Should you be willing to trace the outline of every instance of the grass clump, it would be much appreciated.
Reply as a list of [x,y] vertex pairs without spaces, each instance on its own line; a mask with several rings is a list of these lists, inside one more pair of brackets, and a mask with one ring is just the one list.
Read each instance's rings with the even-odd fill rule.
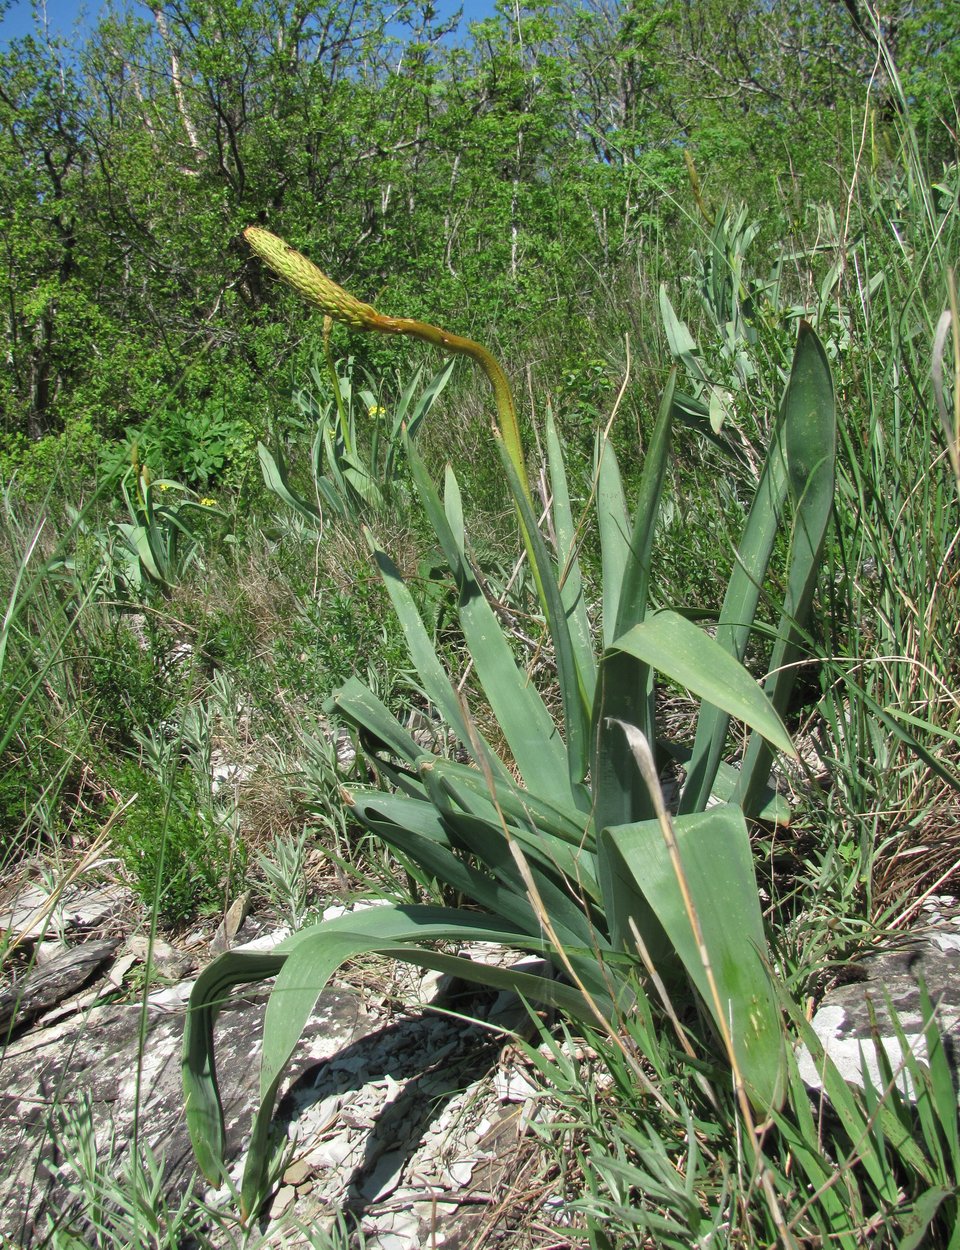
[[235,841],[228,819],[209,805],[205,812],[197,802],[196,782],[189,768],[171,768],[162,780],[131,760],[115,773],[111,782],[123,801],[130,803],[114,836],[114,848],[138,896],[164,927],[177,929],[198,915],[221,913],[243,885],[247,857],[244,845]]

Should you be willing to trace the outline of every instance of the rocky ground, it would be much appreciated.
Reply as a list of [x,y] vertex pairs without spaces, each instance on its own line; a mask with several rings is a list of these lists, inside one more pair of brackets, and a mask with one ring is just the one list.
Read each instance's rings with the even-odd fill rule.
[[[556,1158],[535,1130],[551,1117],[550,1100],[510,1034],[527,1019],[520,1004],[504,995],[482,995],[383,961],[355,969],[322,996],[294,1057],[275,1120],[286,1141],[286,1157],[252,1243],[280,1247],[315,1244],[298,1228],[327,1228],[337,1215],[346,1216],[372,1250],[581,1246]],[[172,1201],[189,1186],[194,1163],[183,1115],[180,1049],[187,1000],[196,970],[226,946],[268,949],[287,934],[272,921],[234,909],[216,931],[189,934],[175,947],[157,939],[152,948],[150,981],[146,975],[149,942],[134,926],[140,912],[122,887],[72,885],[54,900],[36,885],[22,888],[0,908],[0,927],[22,962],[20,974],[0,991],[0,1024],[5,1030],[0,1105],[0,1246],[29,1248],[41,1243],[51,1225],[76,1209],[76,1142],[95,1153],[99,1172],[120,1176],[135,1141],[162,1161],[163,1184]],[[960,1052],[960,907],[952,897],[932,896],[916,909],[913,928],[902,945],[872,954],[825,997],[813,1018],[814,1029],[848,1080],[860,1081],[862,1054],[876,1081],[871,1012],[895,1070],[903,1056],[890,1023],[888,1003],[897,1009],[908,1045],[922,1057],[924,1044],[918,985],[922,978],[936,1006],[949,1057]],[[237,995],[218,1019],[217,1051],[234,1182],[238,1182],[256,1093],[266,991]],[[251,1244],[229,1219],[233,1200],[227,1187],[204,1197],[226,1214],[212,1244]],[[516,961],[520,956],[477,945],[463,952],[476,960]],[[811,1088],[819,1085],[816,1063],[803,1053],[800,1068]]]
[[[552,1156],[530,1129],[545,1111],[533,1074],[503,1030],[521,1025],[525,1012],[515,1000],[494,995],[457,998],[457,988],[380,961],[325,992],[297,1050],[276,1116],[277,1130],[287,1136],[287,1159],[257,1232],[265,1245],[309,1245],[296,1226],[326,1227],[337,1213],[348,1213],[368,1247],[399,1250],[439,1247],[580,1245],[567,1231],[561,1180]],[[175,948],[160,940],[153,946],[154,981],[144,983],[147,940],[124,931],[137,908],[119,887],[72,888],[51,909],[41,890],[29,886],[0,909],[0,923],[24,956],[23,976],[0,995],[0,1015],[10,1035],[2,1057],[3,1093],[0,1097],[0,1244],[27,1248],[40,1242],[50,1224],[72,1208],[69,1124],[86,1119],[102,1170],[119,1175],[135,1139],[163,1160],[164,1183],[172,1199],[185,1190],[193,1170],[180,1081],[180,1048],[186,1004],[196,968],[225,944],[265,949],[286,936],[266,918],[247,917],[235,933],[194,934]],[[217,1021],[217,1054],[235,1181],[239,1180],[247,1129],[255,1105],[265,992],[237,996]],[[480,960],[518,958],[478,946],[463,953]],[[240,1245],[240,1234],[227,1225],[213,1237],[223,1245]],[[230,1211],[227,1188],[205,1198]],[[487,1028],[463,1020],[466,1013],[487,1021]]]

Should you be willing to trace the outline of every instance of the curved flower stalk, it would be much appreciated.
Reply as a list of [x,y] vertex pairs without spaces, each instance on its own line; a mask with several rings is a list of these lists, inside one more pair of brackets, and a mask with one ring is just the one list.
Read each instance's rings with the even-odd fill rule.
[[497,407],[499,433],[528,500],[531,495],[513,397],[505,374],[490,352],[474,341],[448,332],[431,324],[411,319],[386,316],[353,296],[328,277],[312,262],[280,238],[265,229],[251,226],[244,231],[244,237],[257,256],[302,295],[332,318],[355,329],[415,337],[445,351],[468,356],[482,369],[492,388]]

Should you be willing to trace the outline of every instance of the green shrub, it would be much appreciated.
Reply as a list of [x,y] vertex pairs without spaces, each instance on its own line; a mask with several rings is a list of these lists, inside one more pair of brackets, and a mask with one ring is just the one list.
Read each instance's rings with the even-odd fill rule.
[[147,906],[156,909],[157,918],[167,925],[180,925],[200,914],[213,912],[222,907],[242,877],[247,859],[242,844],[234,844],[225,823],[219,823],[198,804],[193,773],[180,765],[171,769],[163,783],[132,761],[121,765],[113,781],[123,800],[138,796],[114,830],[114,847],[130,877],[133,888]]
[[175,479],[196,490],[204,490],[238,479],[253,462],[253,453],[258,433],[246,418],[237,414],[237,407],[224,397],[188,402],[172,402],[128,433],[128,447],[136,444],[142,462],[156,478]]

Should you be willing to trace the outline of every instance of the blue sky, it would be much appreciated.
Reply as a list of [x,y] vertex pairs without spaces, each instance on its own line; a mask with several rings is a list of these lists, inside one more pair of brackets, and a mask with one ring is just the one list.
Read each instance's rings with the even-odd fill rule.
[[[96,6],[77,0],[47,0],[46,11],[49,24],[55,33],[69,37],[82,12],[89,14],[96,11]],[[31,0],[13,0],[8,10],[0,20],[0,39],[5,41],[29,33],[33,28],[34,24]]]
[[[47,0],[44,5],[41,0],[40,9],[45,9],[48,23],[53,33],[69,38],[78,27],[81,33],[93,25],[101,7],[101,0]],[[9,8],[0,21],[0,44],[30,32],[34,26],[31,0],[13,0]],[[493,12],[495,0],[461,0],[465,20],[477,20]],[[453,0],[439,0],[438,9],[441,13],[453,12],[459,5]]]

